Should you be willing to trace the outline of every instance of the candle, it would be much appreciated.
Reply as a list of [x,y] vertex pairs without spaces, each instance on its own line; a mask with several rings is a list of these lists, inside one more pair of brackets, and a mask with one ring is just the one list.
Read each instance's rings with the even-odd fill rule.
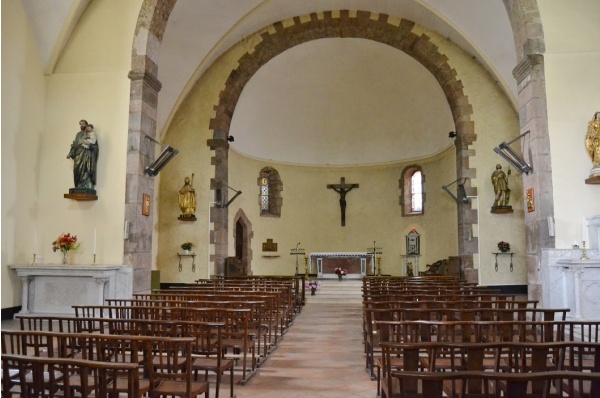
[[582,233],[581,240],[584,241],[588,241],[589,239],[589,235],[587,225],[587,220],[584,216],[582,223]]
[[33,246],[34,255],[36,253],[37,247],[37,228],[34,228]]
[[93,247],[93,254],[96,255],[96,229],[94,229]]

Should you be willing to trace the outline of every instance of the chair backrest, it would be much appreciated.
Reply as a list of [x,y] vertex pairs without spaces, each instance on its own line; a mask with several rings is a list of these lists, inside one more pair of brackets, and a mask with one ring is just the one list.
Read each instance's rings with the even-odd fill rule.
[[[101,397],[118,396],[118,392],[114,389],[116,385],[112,382],[113,390],[109,387],[110,381],[114,379],[118,373],[126,372],[127,376],[127,397],[135,397],[139,395],[139,373],[137,364],[105,362],[66,358],[38,357],[6,354],[2,356],[2,367],[4,372],[11,368],[18,370],[19,383],[21,387],[21,396],[27,398],[31,396],[35,397],[44,396],[47,385],[58,386],[63,390],[63,397],[68,398],[73,397],[73,390],[70,384],[70,378],[64,375],[79,375],[77,388],[81,396],[88,396],[93,392],[95,397]],[[3,396],[10,396],[9,387],[3,374]]]

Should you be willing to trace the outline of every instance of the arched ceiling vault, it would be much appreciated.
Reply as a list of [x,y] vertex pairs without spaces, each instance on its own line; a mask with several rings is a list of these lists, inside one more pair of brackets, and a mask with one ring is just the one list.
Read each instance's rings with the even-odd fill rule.
[[[233,45],[257,31],[276,22],[301,15],[341,9],[362,10],[394,16],[410,20],[453,41],[479,61],[487,68],[510,99],[516,104],[516,85],[511,75],[516,62],[512,32],[506,11],[501,1],[464,0],[459,2],[440,0],[226,0],[217,1],[177,0],[165,26],[157,68],[162,89],[159,93],[157,123],[158,138],[163,135],[175,110],[199,76],[222,54]],[[67,0],[58,3],[51,13],[43,10],[45,2],[23,0],[24,7],[32,23],[46,69],[50,74],[73,27],[84,12],[89,0]],[[283,56],[258,75],[247,90],[268,89],[260,81],[265,75],[289,71],[292,63],[311,69],[317,65],[293,59],[307,53],[322,57],[320,65],[325,68],[319,77],[299,73],[291,84],[319,84],[325,91],[328,87],[324,82],[332,83],[331,68],[336,65],[321,54],[330,51],[334,53],[344,47],[352,47],[354,58],[348,57],[339,74],[346,82],[352,73],[359,73],[369,52],[377,51],[376,46],[359,43],[332,44],[313,43]],[[401,140],[389,146],[403,147],[410,134],[398,134],[399,126],[420,130],[419,121],[405,121],[407,115],[413,116],[402,105],[407,99],[399,95],[396,99],[400,107],[392,109],[377,108],[386,115],[351,126],[360,131],[370,130],[376,140],[388,141],[393,125],[398,125],[393,135]],[[332,117],[326,120],[331,131],[338,131],[342,136],[326,135],[327,150],[322,155],[340,164],[347,163],[348,159],[336,159],[330,155],[335,147],[354,133],[341,117]],[[370,84],[365,91],[365,96],[373,95],[368,91],[382,85],[392,87],[403,80],[381,75],[380,80],[352,79],[354,84]],[[349,103],[335,102],[339,106],[370,113],[381,98],[362,100]],[[439,126],[430,126],[438,134],[447,134],[446,119],[442,110],[433,105],[421,110],[440,115]],[[290,130],[289,142],[297,144],[302,129],[316,135],[324,130],[308,125],[299,125]],[[236,117],[247,123],[249,114],[257,112],[242,97]],[[304,106],[297,118],[327,98],[322,92],[318,99],[307,97],[300,101]],[[397,55],[381,54],[381,64],[372,66],[375,72],[395,74],[389,69],[393,62],[384,60]],[[407,159],[439,152],[440,147],[424,148],[423,153],[403,154]],[[303,162],[323,163],[310,145],[303,151],[317,157]],[[278,125],[281,121],[273,120],[268,129],[283,131]],[[380,161],[387,162],[396,155],[382,154]],[[263,142],[272,142],[269,135],[274,131],[265,131]],[[360,163],[372,163],[367,151]],[[354,139],[358,148],[365,148],[366,142]],[[337,85],[341,89],[352,91],[352,87]],[[410,83],[427,85],[427,81],[415,81]],[[298,158],[291,161],[302,163]],[[286,104],[293,107],[298,104]]]

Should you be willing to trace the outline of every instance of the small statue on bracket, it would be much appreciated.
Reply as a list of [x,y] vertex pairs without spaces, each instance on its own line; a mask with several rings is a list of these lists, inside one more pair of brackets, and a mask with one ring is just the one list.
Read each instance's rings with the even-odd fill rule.
[[73,159],[73,170],[74,188],[69,189],[69,194],[64,196],[70,198],[88,200],[97,199],[95,190],[97,171],[97,164],[99,153],[99,147],[96,134],[93,125],[82,119],[79,121],[80,129],[75,138],[66,159]]
[[508,205],[511,191],[508,185],[508,177],[511,173],[510,165],[507,174],[503,172],[501,164],[496,164],[496,170],[492,173],[491,180],[494,188],[495,198],[491,211],[493,213],[512,213],[513,211],[512,206]]
[[196,219],[195,215],[196,207],[196,195],[195,190],[193,186],[193,181],[194,175],[192,172],[191,179],[187,175],[184,180],[184,186],[180,189],[178,194],[179,206],[182,212],[182,213],[178,218],[179,220],[188,221],[195,221]]

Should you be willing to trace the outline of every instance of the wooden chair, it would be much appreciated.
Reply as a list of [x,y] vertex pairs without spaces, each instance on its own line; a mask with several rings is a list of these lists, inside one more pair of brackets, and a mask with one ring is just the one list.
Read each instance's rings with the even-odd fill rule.
[[223,323],[206,323],[204,327],[197,328],[195,345],[194,343],[192,358],[193,358],[192,369],[194,372],[194,380],[197,381],[198,377],[198,372],[205,371],[205,381],[208,381],[208,372],[212,372],[216,374],[216,380],[215,397],[219,398],[220,386],[223,375],[229,370],[230,398],[234,398],[234,360],[225,357],[225,352],[222,345],[222,333]]
[[[183,398],[189,398],[204,394],[204,398],[209,398],[209,384],[206,382],[200,382],[192,381],[192,358],[191,354],[192,348],[193,338],[179,338],[159,339],[155,338],[145,342],[144,357],[145,355],[145,368],[148,374],[152,388],[149,393],[149,398],[154,398],[162,396],[177,396]],[[181,368],[181,358],[185,365]]]
[[[600,373],[587,373],[568,371],[561,371],[518,373],[512,373],[481,371],[432,372],[409,372],[392,372],[392,377],[398,380],[399,384],[420,384],[420,392],[409,396],[416,398],[434,398],[451,397],[475,398],[499,396],[493,386],[502,381],[507,386],[506,390],[501,396],[508,398],[548,398],[567,397],[596,398],[600,396]],[[569,392],[562,389],[552,390],[551,386],[556,385],[560,386],[582,382],[588,386],[578,395],[573,395]],[[471,394],[464,388],[467,384],[467,380],[480,381],[482,388],[482,393]],[[542,392],[531,393],[531,386],[535,383],[545,386]],[[450,385],[462,387],[450,392],[444,387]]]
[[[109,381],[115,377],[116,372],[127,372],[127,386],[125,392],[129,398],[138,396],[137,386],[138,378],[138,368],[136,364],[112,363],[65,358],[47,357],[38,357],[6,354],[2,356],[3,371],[11,367],[16,367],[19,372],[21,389],[18,396],[25,398],[52,397],[60,396],[66,398],[74,397],[74,389],[69,383],[70,378],[63,375],[80,374],[81,384],[77,387],[79,396],[110,397],[117,397],[118,393],[109,387]],[[3,380],[2,393],[3,398],[10,398],[13,394]],[[48,391],[48,385],[60,386],[62,390],[58,396],[58,387]]]

